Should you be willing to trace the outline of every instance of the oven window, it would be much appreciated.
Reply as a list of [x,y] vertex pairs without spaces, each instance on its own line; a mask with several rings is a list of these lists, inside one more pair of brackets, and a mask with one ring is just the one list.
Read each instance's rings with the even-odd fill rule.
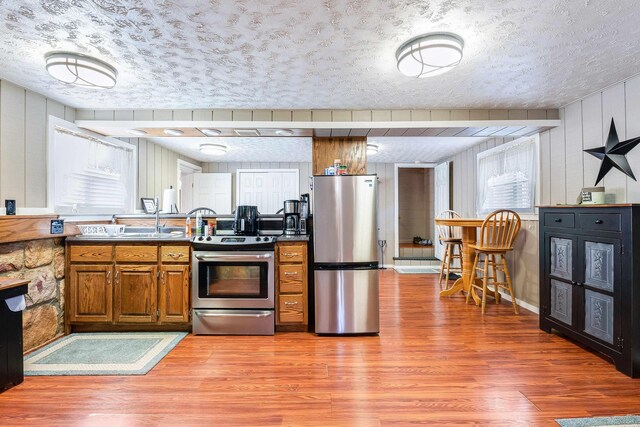
[[207,263],[199,265],[200,271],[199,298],[240,298],[263,299],[268,297],[268,263],[242,262],[225,263],[221,262]]

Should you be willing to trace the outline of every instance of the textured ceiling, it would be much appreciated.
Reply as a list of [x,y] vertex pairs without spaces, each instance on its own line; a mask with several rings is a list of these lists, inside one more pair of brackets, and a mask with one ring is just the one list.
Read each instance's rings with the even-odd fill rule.
[[[339,109],[427,108],[520,108],[557,107],[640,71],[640,9],[638,0],[291,0],[217,0],[199,1],[139,0],[0,0],[0,13],[2,41],[0,45],[1,77],[78,108],[221,108],[286,109],[326,108]],[[465,39],[465,54],[460,66],[446,74],[428,79],[408,79],[395,69],[394,51],[402,42],[421,33],[442,30],[456,32]],[[51,50],[69,50],[94,55],[114,65],[120,73],[117,87],[106,92],[64,86],[45,74],[43,55]]]
[[[149,138],[154,142],[179,153],[204,162],[311,162],[311,138],[199,138],[182,138]],[[368,156],[368,161],[374,163],[395,163],[434,162],[449,157],[482,141],[487,138],[441,137],[370,137],[367,142],[379,146],[378,154]],[[199,145],[204,143],[223,144],[229,149],[224,155],[215,156],[202,154],[198,150]]]

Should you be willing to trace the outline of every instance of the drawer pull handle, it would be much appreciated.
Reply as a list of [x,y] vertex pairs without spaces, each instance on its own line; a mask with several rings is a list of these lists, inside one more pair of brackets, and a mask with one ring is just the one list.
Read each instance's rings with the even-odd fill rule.
[[286,302],[285,300],[284,304],[287,305],[296,305],[299,303],[297,302]]
[[297,273],[295,272],[284,272],[284,275],[287,276],[297,276]]
[[595,224],[603,224],[603,220],[599,219],[597,219],[596,221],[595,219]]
[[561,223],[562,221],[562,219],[560,218],[556,218],[554,221],[557,223]]
[[183,255],[180,253],[167,253],[167,256],[175,258],[180,257]]
[[283,256],[289,257],[293,257],[297,255],[297,253],[293,253],[285,252],[287,253],[282,253]]

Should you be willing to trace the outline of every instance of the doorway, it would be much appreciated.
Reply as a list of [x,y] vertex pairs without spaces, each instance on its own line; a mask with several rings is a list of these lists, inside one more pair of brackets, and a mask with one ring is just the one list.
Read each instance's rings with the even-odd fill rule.
[[436,238],[434,225],[435,183],[434,164],[427,163],[423,164],[395,164],[395,238],[394,265],[401,266],[429,267],[439,265],[434,253],[434,245]]
[[[186,212],[191,208],[184,203],[183,198],[183,182],[185,177],[193,174],[202,172],[202,167],[193,164],[178,158],[177,163],[177,199],[180,203],[179,208],[181,212]],[[185,190],[191,191],[190,188]]]

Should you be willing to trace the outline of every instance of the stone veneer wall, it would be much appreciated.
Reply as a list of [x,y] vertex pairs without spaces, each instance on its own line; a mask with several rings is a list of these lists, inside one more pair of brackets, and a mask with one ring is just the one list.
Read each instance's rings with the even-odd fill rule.
[[0,244],[0,277],[10,277],[30,280],[26,297],[27,308],[23,312],[23,325],[24,351],[28,352],[62,335],[64,330],[64,277],[65,271],[64,240],[60,238]]

